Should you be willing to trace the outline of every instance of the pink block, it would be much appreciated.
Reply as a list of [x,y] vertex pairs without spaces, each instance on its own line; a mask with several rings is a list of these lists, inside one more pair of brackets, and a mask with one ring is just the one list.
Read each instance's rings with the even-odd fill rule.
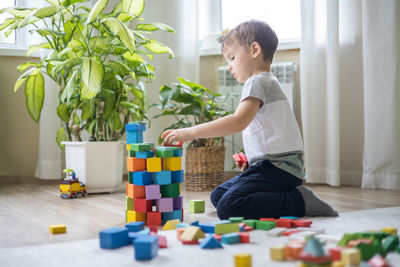
[[146,185],[145,187],[146,199],[160,199],[161,196],[160,191],[160,186],[157,184],[153,184],[151,185]]
[[173,210],[173,199],[171,198],[159,198],[161,199],[156,199],[156,211],[161,212],[172,212]]

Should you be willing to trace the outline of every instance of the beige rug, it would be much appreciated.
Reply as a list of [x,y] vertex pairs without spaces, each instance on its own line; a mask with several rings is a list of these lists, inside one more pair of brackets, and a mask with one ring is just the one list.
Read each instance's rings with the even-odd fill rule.
[[[87,266],[165,266],[184,267],[234,266],[234,255],[238,253],[248,253],[252,254],[253,267],[260,266],[297,266],[296,261],[278,262],[270,262],[269,247],[275,244],[283,244],[287,241],[287,237],[268,237],[265,231],[250,231],[251,244],[224,245],[224,249],[205,250],[197,246],[182,245],[176,238],[176,230],[171,231],[160,231],[159,234],[166,236],[168,241],[168,249],[159,249],[159,255],[151,261],[139,262],[134,260],[133,245],[113,250],[104,250],[99,248],[99,239],[94,239],[74,242],[4,249],[0,249],[0,266],[38,266],[42,267],[51,266],[57,267],[66,266],[70,267]],[[379,229],[386,227],[397,227],[400,231],[400,207],[387,208],[340,213],[340,217],[332,218],[313,218],[313,227],[324,228],[327,234],[341,237],[343,233]],[[387,258],[392,266],[400,266],[400,253],[390,253]]]

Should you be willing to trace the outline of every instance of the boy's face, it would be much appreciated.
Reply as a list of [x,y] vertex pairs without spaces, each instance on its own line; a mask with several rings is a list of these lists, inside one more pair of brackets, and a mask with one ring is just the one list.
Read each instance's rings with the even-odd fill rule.
[[237,41],[232,41],[225,45],[223,51],[224,57],[228,64],[228,69],[231,73],[234,78],[240,83],[244,83],[249,77],[253,76],[254,60],[251,51],[250,47],[246,49],[246,47],[241,46]]

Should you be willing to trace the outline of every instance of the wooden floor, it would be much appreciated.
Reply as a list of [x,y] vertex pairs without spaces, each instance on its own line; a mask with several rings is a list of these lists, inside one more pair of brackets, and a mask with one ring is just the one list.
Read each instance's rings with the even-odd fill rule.
[[[59,198],[59,186],[57,181],[41,181],[36,179],[23,177],[0,177],[0,247],[11,247],[73,241],[93,238],[97,237],[100,230],[124,225],[125,197],[123,184],[118,193],[110,194],[92,194],[85,198],[66,200]],[[367,190],[354,187],[332,187],[324,185],[307,185],[320,197],[329,203],[339,212],[400,206],[400,191],[382,190]],[[185,215],[183,220],[187,222],[198,220],[204,222],[217,220],[216,212],[209,200],[209,192],[191,192],[183,190]],[[202,214],[189,214],[189,199],[202,199],[206,201],[206,212]],[[49,234],[48,226],[52,224],[66,224],[68,233],[64,235],[53,235]]]

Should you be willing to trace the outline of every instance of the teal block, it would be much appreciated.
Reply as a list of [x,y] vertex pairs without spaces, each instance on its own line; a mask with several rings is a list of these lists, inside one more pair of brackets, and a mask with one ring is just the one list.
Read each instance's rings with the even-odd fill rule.
[[171,175],[171,171],[162,171],[160,172],[153,172],[153,179],[155,184],[164,185],[171,184],[172,180]]
[[240,235],[237,233],[229,233],[227,234],[223,234],[221,238],[221,242],[224,244],[233,244],[240,243]]
[[148,151],[141,151],[135,152],[136,156],[136,158],[150,158],[154,157],[154,151],[150,150],[146,150]]
[[128,182],[131,184],[133,184],[133,172],[128,172]]

